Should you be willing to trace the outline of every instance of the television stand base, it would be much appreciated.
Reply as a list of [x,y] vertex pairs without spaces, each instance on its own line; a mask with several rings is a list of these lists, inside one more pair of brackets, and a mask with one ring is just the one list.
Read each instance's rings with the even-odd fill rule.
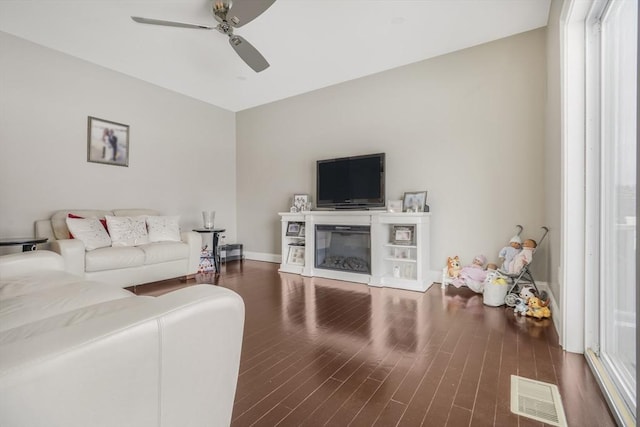
[[[282,259],[279,271],[297,274],[307,277],[315,277],[361,283],[376,287],[389,287],[424,292],[430,285],[441,277],[441,270],[430,270],[429,231],[430,213],[400,213],[375,210],[334,209],[329,211],[318,210],[295,213],[279,213],[281,220]],[[368,265],[366,271],[356,268],[342,269],[340,262],[330,258],[329,269],[322,263],[328,253],[334,256],[357,257],[365,260],[361,264]],[[368,235],[367,242],[362,244],[346,239],[345,235],[361,229],[366,229]],[[329,237],[325,231],[335,229],[338,235],[334,232]],[[316,257],[322,265],[316,266]],[[303,241],[305,246],[296,246]],[[358,247],[357,252],[351,249]]]

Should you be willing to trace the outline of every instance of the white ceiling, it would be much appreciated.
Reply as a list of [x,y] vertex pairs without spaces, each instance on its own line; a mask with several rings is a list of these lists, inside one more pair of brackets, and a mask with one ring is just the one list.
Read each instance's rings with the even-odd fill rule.
[[236,55],[225,36],[217,32],[137,24],[130,19],[130,15],[216,26],[207,0],[0,0],[0,30],[105,67],[232,111],[238,111],[483,43],[547,25],[550,0],[278,0],[258,18],[235,31],[255,46],[272,65],[266,70],[256,74]]

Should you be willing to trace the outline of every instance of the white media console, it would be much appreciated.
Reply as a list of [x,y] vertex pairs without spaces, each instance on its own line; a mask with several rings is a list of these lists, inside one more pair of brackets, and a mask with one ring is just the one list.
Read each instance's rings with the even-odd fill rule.
[[430,270],[429,236],[430,232],[430,213],[397,213],[382,211],[339,211],[311,211],[296,213],[280,213],[282,226],[282,261],[279,271],[298,274],[309,277],[318,277],[364,283],[373,286],[383,286],[424,292],[438,279],[440,272]]

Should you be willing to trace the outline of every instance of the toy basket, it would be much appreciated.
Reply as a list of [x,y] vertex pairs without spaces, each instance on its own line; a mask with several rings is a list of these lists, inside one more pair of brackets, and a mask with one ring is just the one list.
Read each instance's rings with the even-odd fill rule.
[[503,276],[496,272],[495,274],[490,274],[484,284],[483,298],[483,302],[485,305],[497,307],[505,304],[505,300],[509,287]]

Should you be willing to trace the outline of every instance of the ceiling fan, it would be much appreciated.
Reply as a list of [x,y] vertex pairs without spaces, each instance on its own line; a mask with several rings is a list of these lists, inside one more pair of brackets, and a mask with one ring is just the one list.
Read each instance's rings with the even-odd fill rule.
[[130,16],[134,21],[140,23],[185,28],[209,30],[215,29],[228,36],[230,44],[243,61],[256,72],[260,72],[269,67],[269,63],[256,48],[242,37],[234,34],[233,30],[242,26],[253,20],[261,14],[273,4],[276,0],[212,0],[212,10],[214,17],[218,22],[218,26],[209,26],[154,19],[135,16]]

